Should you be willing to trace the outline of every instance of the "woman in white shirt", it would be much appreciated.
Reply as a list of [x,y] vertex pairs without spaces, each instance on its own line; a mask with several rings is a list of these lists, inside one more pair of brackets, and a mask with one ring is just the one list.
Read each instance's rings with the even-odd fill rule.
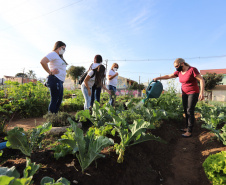
[[103,65],[99,65],[98,67],[89,71],[81,86],[81,88],[83,95],[85,99],[84,108],[84,110],[89,109],[91,101],[91,90],[94,84],[95,83],[97,87],[103,87],[110,95],[110,92],[105,86],[103,83],[105,75],[105,67]]
[[63,84],[65,80],[67,63],[66,62],[63,57],[64,51],[65,53],[66,44],[61,41],[57,41],[54,46],[53,51],[48,54],[41,60],[41,64],[44,69],[49,75],[47,78],[47,82],[46,84],[48,88],[49,86],[51,97],[51,101],[49,105],[48,111],[52,113],[57,113],[60,107],[63,97]]
[[118,72],[115,72],[118,70],[119,66],[117,63],[114,63],[109,71],[108,70],[107,77],[107,82],[108,88],[111,92],[109,104],[113,106],[114,104],[114,97],[116,90],[118,78]]

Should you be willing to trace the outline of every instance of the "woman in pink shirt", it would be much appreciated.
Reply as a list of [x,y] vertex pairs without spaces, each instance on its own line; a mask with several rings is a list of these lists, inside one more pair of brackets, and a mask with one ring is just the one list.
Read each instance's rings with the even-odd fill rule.
[[[191,67],[190,65],[186,63],[184,59],[180,58],[179,58],[174,61],[174,66],[177,70],[172,74],[159,77],[153,79],[155,82],[156,80],[169,79],[179,77],[179,81],[180,81],[182,85],[181,90],[182,88],[182,99],[184,110],[184,112],[186,116],[186,128],[182,129],[180,130],[184,132],[186,132],[181,136],[186,138],[192,136],[192,131],[194,124],[195,119],[194,116],[194,112],[196,104],[199,98],[199,100],[203,100],[204,98],[204,88],[205,84],[204,80],[197,69],[195,67]],[[200,83],[200,91],[199,89],[197,79]]]

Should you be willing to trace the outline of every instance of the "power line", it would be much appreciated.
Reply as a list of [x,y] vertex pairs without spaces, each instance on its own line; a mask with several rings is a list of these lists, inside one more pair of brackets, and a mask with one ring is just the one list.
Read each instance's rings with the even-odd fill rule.
[[[171,59],[173,58],[169,59],[131,59],[117,60],[107,60],[110,61],[169,61],[169,60],[171,61],[177,59],[175,58]],[[196,59],[200,59],[215,58],[221,58],[226,57],[226,55],[222,55],[220,56],[211,56],[201,57],[197,57],[183,58],[186,59],[191,60]]]
[[31,21],[35,19],[37,19],[44,16],[48,15],[55,12],[68,7],[81,2],[82,1],[84,0],[80,0],[80,1],[75,2],[62,7],[52,11],[45,14],[43,14],[39,16],[33,18],[23,22],[10,26],[0,30],[0,31],[4,31],[11,28],[12,27],[13,27],[26,23]]
[[[26,4],[28,1],[31,1],[31,0],[27,0],[15,6],[14,6],[11,8],[5,11],[5,12],[7,12],[7,14],[12,11],[19,8],[18,7],[22,6],[22,5]],[[3,12],[4,13],[4,12]],[[4,14],[3,15],[4,15]]]

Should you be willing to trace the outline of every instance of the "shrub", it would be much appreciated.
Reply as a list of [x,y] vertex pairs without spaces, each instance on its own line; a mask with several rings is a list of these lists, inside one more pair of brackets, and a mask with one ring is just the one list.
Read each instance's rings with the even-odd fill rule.
[[50,112],[48,113],[42,117],[46,119],[46,122],[48,122],[52,123],[52,126],[55,127],[66,126],[70,125],[69,120],[68,122],[68,118],[72,118],[70,119],[75,120],[75,117],[74,116],[69,114],[65,112],[59,112],[55,114],[56,113],[50,113]]

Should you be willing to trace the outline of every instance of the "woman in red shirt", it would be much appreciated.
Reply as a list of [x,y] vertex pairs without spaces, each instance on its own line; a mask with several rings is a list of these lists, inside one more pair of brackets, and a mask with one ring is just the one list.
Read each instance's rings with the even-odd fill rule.
[[[179,58],[174,61],[174,66],[177,70],[172,74],[159,77],[153,79],[154,81],[163,79],[167,79],[179,77],[179,81],[180,81],[182,85],[181,90],[182,88],[182,99],[184,110],[184,111],[186,118],[186,127],[185,129],[181,129],[181,131],[186,132],[181,136],[184,137],[191,137],[195,119],[194,116],[194,112],[196,104],[199,98],[199,100],[203,100],[204,98],[204,88],[205,84],[204,80],[197,69],[195,67],[191,67],[190,65],[186,63],[184,59],[180,58]],[[200,92],[198,86],[197,79],[200,83]]]

